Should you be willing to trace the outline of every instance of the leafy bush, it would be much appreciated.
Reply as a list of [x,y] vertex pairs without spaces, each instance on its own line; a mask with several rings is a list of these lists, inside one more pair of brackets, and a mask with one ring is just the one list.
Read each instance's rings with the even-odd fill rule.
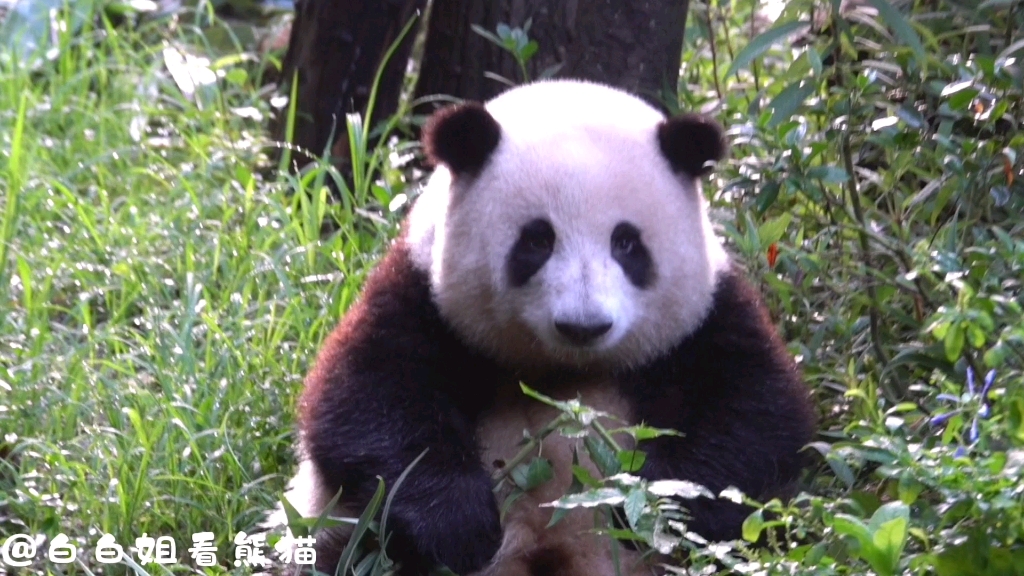
[[[632,476],[644,456],[609,443],[583,406],[558,404],[564,418],[542,433],[585,434],[583,446],[605,477],[583,476],[558,507],[596,506],[607,514],[607,534],[676,554],[679,573],[848,574],[1024,575],[1024,216],[1024,72],[1024,11],[1019,0],[901,2],[796,0],[771,6],[755,2],[693,4],[678,97],[667,105],[710,112],[728,125],[734,153],[706,188],[723,233],[760,285],[822,409],[821,435],[808,449],[818,459],[793,502],[766,502],[744,524],[745,541],[709,545],[685,532],[685,512],[665,496],[698,494],[701,488],[681,483],[644,483]],[[204,14],[148,21],[115,1],[89,18],[58,10],[55,43],[42,58],[22,58],[7,44],[0,51],[0,185],[3,197],[0,275],[0,533],[69,534],[87,550],[106,531],[126,543],[140,535],[216,529],[222,557],[235,530],[253,530],[279,494],[290,468],[290,414],[306,365],[391,234],[415,174],[398,167],[415,144],[391,140],[374,149],[358,115],[348,119],[356,170],[350,186],[324,161],[297,175],[267,176],[271,163],[258,121],[274,109],[258,88],[261,70],[241,48],[211,62],[188,55],[209,53],[206,36],[221,25]],[[526,489],[546,478],[544,462],[526,454],[499,480]],[[524,63],[534,52],[526,25],[492,35]],[[176,66],[207,80],[190,94],[173,74]],[[388,563],[349,557],[360,570],[388,569]],[[383,488],[362,529],[380,529],[368,520],[385,504]],[[330,179],[343,193],[334,203],[323,186]],[[234,569],[224,558],[216,574]],[[634,429],[636,437],[665,431]]]
[[793,351],[815,391],[825,419],[820,441],[812,446],[822,457],[822,468],[808,478],[805,494],[787,506],[774,502],[747,523],[751,539],[764,527],[783,525],[785,536],[766,552],[735,552],[740,572],[839,574],[894,574],[987,575],[1024,573],[1024,488],[1020,482],[1024,450],[1024,343],[1021,288],[1024,277],[1024,187],[1019,150],[1024,149],[1022,71],[1024,15],[1014,2],[941,2],[890,4],[885,0],[826,2],[794,0],[782,5],[776,22],[762,21],[758,4],[699,4],[691,18],[681,86],[683,106],[716,113],[731,129],[735,153],[710,189],[715,205],[735,211],[722,228],[762,282]]

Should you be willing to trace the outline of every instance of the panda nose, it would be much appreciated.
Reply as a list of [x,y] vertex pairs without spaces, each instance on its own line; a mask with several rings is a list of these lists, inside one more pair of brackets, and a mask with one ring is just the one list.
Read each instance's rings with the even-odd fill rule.
[[584,345],[589,344],[609,331],[612,326],[612,322],[590,323],[560,322],[556,320],[555,325],[556,330],[570,342],[576,345]]

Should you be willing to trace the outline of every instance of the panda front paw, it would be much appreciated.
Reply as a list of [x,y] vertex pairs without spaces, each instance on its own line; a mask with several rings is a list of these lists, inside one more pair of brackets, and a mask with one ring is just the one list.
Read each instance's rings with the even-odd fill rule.
[[423,502],[421,506],[411,506],[405,510],[398,522],[392,545],[387,546],[390,553],[403,565],[403,573],[426,573],[436,565],[444,565],[458,574],[468,574],[483,568],[491,561],[500,547],[503,536],[498,509],[486,474],[478,478],[452,480],[442,496],[430,502]]

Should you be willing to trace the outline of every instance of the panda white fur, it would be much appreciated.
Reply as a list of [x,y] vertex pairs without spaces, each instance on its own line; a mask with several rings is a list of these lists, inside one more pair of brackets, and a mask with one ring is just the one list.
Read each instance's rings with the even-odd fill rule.
[[[430,448],[398,491],[391,508],[389,555],[402,563],[404,574],[421,574],[439,562],[464,575],[603,576],[616,574],[607,537],[593,536],[593,512],[576,511],[550,529],[551,508],[537,506],[562,496],[571,481],[571,440],[551,436],[541,450],[553,464],[556,478],[515,503],[501,525],[491,475],[518,451],[523,429],[537,430],[555,416],[551,409],[521,395],[520,380],[554,397],[580,399],[623,420],[682,432],[640,443],[647,456],[642,477],[690,479],[717,491],[732,485],[757,498],[783,493],[800,471],[799,449],[810,439],[814,423],[808,396],[757,296],[733,267],[709,223],[698,180],[725,151],[721,130],[712,121],[692,114],[668,119],[638,98],[605,86],[563,79],[513,88],[485,105],[469,103],[437,111],[424,130],[424,149],[437,167],[393,246],[366,282],[363,294],[325,343],[307,381],[300,405],[299,471],[286,497],[306,516],[318,516],[340,486],[345,490],[335,515],[358,515],[382,477],[389,486],[424,449]],[[693,530],[712,540],[736,538],[748,509],[727,501],[703,499],[688,502]],[[347,536],[342,532],[318,534],[319,568],[331,572]],[[622,574],[652,574],[632,552],[619,551]]]

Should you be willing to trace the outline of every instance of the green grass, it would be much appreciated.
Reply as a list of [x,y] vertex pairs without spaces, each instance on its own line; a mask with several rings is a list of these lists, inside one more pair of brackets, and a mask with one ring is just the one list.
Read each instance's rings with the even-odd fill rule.
[[[339,175],[320,162],[298,175],[276,175],[278,144],[267,142],[263,121],[272,111],[260,87],[261,65],[232,48],[210,48],[209,36],[229,37],[203,14],[178,21],[121,22],[91,19],[58,33],[51,58],[26,57],[0,49],[0,534],[66,534],[81,548],[78,565],[60,570],[39,554],[33,571],[89,574],[99,568],[91,549],[103,532],[128,545],[142,534],[175,536],[183,564],[168,569],[190,574],[189,535],[213,530],[221,564],[209,573],[246,572],[232,567],[235,532],[254,530],[292,473],[293,414],[302,379],[322,340],[357,295],[367,269],[383,251],[399,217],[385,208],[408,189],[413,175],[392,165],[414,145],[399,139],[374,149],[358,115],[347,118],[355,168],[353,187],[334,202],[322,186]],[[1019,575],[1024,564],[1024,492],[1019,488],[1024,451],[1024,160],[1022,72],[1007,58],[1024,56],[1020,2],[906,4],[872,0],[886,16],[878,26],[847,16],[811,35],[796,50],[788,36],[751,30],[753,3],[695,3],[687,32],[679,104],[684,109],[707,109],[729,127],[734,149],[706,188],[731,247],[759,283],[824,415],[815,452],[822,454],[794,504],[768,503],[784,526],[774,547],[713,549],[682,541],[698,567],[711,558],[771,574],[905,574],[969,576]],[[187,98],[168,73],[163,50],[170,47],[210,58],[218,79]],[[830,2],[790,0],[778,22],[787,30],[804,29],[799,20],[837,21]],[[755,514],[745,528],[753,538],[773,519]],[[641,512],[646,523],[661,514],[652,500]],[[984,395],[979,391],[986,372],[995,370],[994,385]],[[973,393],[967,384],[969,367],[977,376]]]
[[[355,296],[367,264],[375,259],[392,229],[390,216],[360,215],[324,201],[326,193],[314,187],[327,173],[317,169],[298,177],[266,178],[256,169],[271,164],[263,126],[232,111],[246,106],[270,114],[252,78],[237,85],[221,80],[199,105],[185,98],[167,73],[161,54],[165,41],[184,47],[199,45],[199,38],[160,27],[89,27],[65,39],[56,61],[39,62],[0,53],[0,190],[4,191],[0,305],[0,533],[65,534],[90,551],[100,533],[111,533],[124,545],[143,535],[173,535],[183,556],[192,531],[214,530],[224,566],[231,565],[229,539],[239,530],[251,531],[273,505],[292,469],[293,409],[305,370],[323,339]],[[321,221],[334,222],[339,231],[321,236]],[[79,558],[94,570],[97,564],[83,550]]]

